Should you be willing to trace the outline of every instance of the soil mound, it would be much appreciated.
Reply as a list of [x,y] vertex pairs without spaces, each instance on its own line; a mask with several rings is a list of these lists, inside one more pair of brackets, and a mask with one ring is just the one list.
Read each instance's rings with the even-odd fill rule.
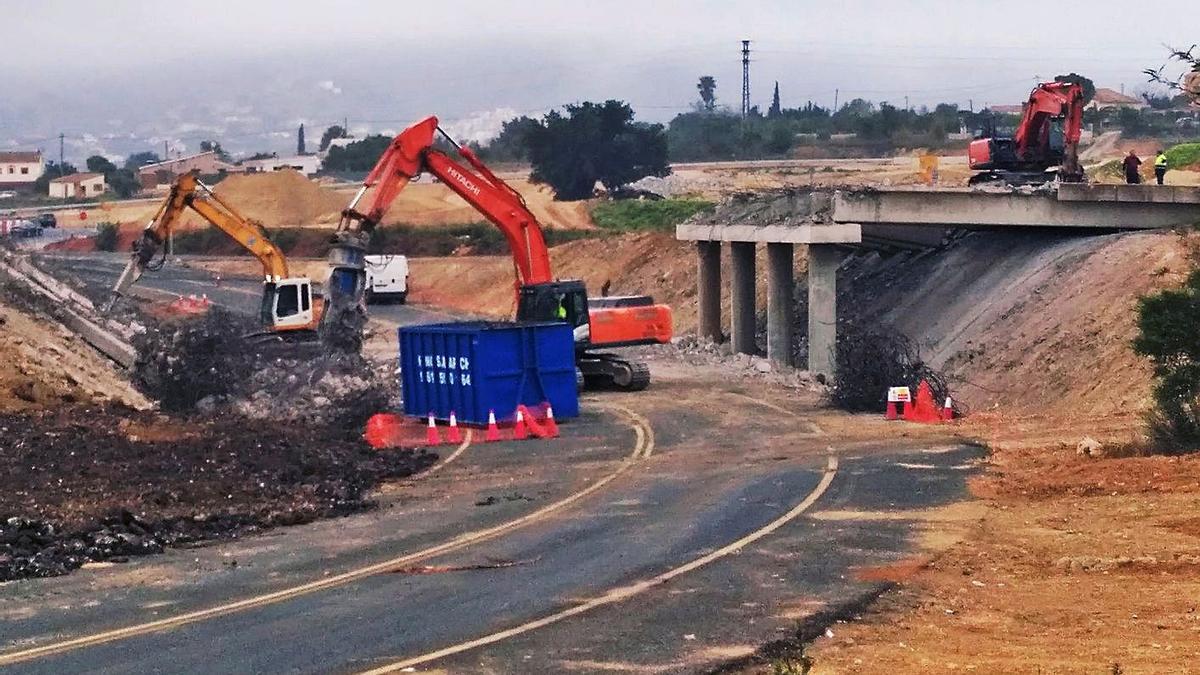
[[[267,173],[235,174],[224,179],[214,189],[216,194],[246,216],[260,222],[270,228],[336,224],[341,210],[347,206],[347,199],[332,190],[322,187],[296,171],[290,169]],[[202,226],[207,224],[195,214],[189,214],[184,223],[193,226]]]

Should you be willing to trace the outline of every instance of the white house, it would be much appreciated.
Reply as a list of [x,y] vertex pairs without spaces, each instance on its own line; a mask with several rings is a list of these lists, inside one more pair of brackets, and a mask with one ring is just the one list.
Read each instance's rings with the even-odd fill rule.
[[21,189],[32,190],[34,182],[44,173],[45,169],[44,159],[40,151],[0,151],[0,189]]
[[262,159],[247,160],[241,163],[246,173],[270,172],[288,168],[293,169],[307,176],[311,176],[317,173],[321,168],[323,161],[318,155],[299,155],[295,156],[273,157]]
[[106,191],[106,185],[104,175],[100,173],[77,173],[50,180],[48,190],[49,196],[57,198],[81,198],[98,196]]

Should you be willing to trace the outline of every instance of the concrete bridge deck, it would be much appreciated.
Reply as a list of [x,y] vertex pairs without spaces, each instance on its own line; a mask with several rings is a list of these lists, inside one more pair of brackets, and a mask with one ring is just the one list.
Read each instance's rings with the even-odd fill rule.
[[948,229],[1039,228],[1071,228],[1086,232],[1101,230],[1158,229],[1200,224],[1200,187],[1141,185],[1062,184],[1040,189],[916,189],[795,191],[736,198],[677,226],[677,239],[698,242],[698,277],[699,329],[702,336],[723,340],[720,300],[720,250],[723,242],[730,242],[732,278],[730,335],[734,352],[755,353],[755,244],[766,244],[768,260],[768,357],[779,365],[791,365],[793,326],[791,295],[794,271],[794,244],[809,246],[808,291],[809,371],[833,375],[836,362],[836,272],[847,246],[931,246],[939,244]]

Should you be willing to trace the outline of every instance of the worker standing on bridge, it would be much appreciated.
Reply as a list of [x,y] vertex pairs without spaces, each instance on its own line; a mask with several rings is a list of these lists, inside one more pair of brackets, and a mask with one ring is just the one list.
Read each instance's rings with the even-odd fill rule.
[[1155,159],[1154,169],[1156,180],[1158,185],[1164,185],[1165,174],[1166,174],[1168,167],[1168,160],[1164,150],[1160,149]]
[[1140,176],[1138,171],[1139,167],[1142,162],[1137,156],[1132,148],[1124,159],[1123,164],[1127,184],[1136,184],[1140,183]]

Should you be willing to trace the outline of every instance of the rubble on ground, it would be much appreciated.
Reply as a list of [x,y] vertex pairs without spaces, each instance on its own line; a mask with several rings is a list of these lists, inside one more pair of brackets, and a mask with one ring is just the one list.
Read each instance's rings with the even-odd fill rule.
[[674,339],[671,344],[647,349],[644,353],[647,360],[664,359],[674,359],[690,365],[701,365],[718,369],[729,376],[756,380],[789,388],[824,393],[827,388],[807,370],[776,366],[764,356],[732,353],[731,346],[728,342],[719,343],[692,335],[684,335]]
[[292,344],[262,343],[256,338],[257,324],[215,307],[203,316],[184,321],[166,322],[151,330],[136,342],[139,354],[134,380],[142,391],[159,401],[164,410],[214,416],[231,412],[248,419],[279,423],[301,423],[312,426],[336,425],[350,433],[361,433],[362,423],[371,414],[389,406],[393,388],[385,368],[373,366],[360,355],[324,351],[318,343]]
[[383,481],[409,476],[431,465],[437,456],[422,451],[400,450],[378,452],[337,432],[303,425],[230,423],[226,420],[186,422],[159,414],[118,408],[78,408],[31,414],[0,414],[0,431],[6,439],[5,461],[0,464],[0,580],[64,574],[89,561],[114,560],[203,539],[235,537],[243,533],[357,512],[370,506],[369,491]]

